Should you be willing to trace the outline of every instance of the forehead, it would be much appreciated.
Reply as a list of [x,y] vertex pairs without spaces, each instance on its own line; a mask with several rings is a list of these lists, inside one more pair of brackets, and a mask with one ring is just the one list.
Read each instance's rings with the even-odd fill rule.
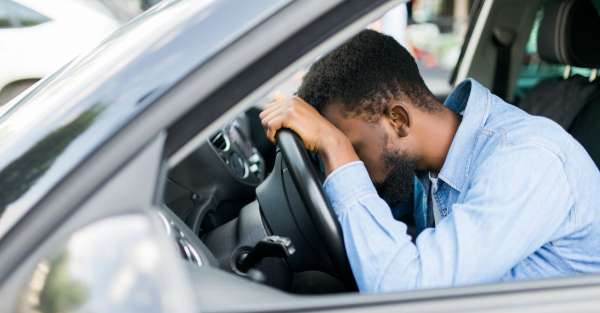
[[354,143],[359,143],[377,138],[384,134],[380,119],[373,121],[368,120],[364,117],[359,115],[351,114],[346,113],[342,105],[338,103],[332,103],[324,108],[322,115],[340,130]]

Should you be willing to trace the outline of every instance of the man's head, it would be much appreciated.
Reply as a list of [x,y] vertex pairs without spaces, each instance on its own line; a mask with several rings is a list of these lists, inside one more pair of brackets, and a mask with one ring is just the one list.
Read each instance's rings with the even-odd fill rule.
[[312,65],[298,91],[298,96],[312,105],[350,139],[358,155],[365,164],[381,196],[393,206],[401,203],[404,199],[397,197],[410,195],[415,169],[423,167],[422,129],[436,126],[426,122],[427,117],[443,110],[443,106],[431,93],[426,86],[411,55],[391,37],[366,29]]

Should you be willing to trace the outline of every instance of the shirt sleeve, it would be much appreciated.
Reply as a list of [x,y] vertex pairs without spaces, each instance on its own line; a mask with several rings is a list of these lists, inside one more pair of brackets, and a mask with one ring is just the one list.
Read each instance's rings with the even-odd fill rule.
[[498,281],[520,261],[549,241],[560,226],[574,203],[562,162],[556,155],[545,149],[537,147],[511,147],[504,148],[479,166],[465,185],[464,200],[452,206],[451,212],[434,228],[425,229],[417,238],[414,245],[406,233],[407,227],[401,222],[393,219],[388,205],[378,195],[362,162],[353,162],[339,168],[330,174],[324,184],[324,189],[340,222],[350,264],[361,292],[385,292],[420,288],[443,287]]

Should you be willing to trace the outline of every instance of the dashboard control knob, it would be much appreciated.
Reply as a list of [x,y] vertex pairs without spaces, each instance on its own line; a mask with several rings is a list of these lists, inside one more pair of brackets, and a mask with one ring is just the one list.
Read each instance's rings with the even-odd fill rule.
[[259,171],[259,168],[257,164],[253,164],[249,166],[249,168],[250,172],[255,173]]

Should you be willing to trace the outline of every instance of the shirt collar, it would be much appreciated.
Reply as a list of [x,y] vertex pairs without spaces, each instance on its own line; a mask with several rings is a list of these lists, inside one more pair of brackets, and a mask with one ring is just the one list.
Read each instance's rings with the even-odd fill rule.
[[437,177],[443,181],[458,192],[462,192],[469,170],[471,160],[471,156],[479,134],[489,115],[491,94],[488,89],[472,79],[467,79],[459,84],[448,97],[444,103],[445,106],[457,113],[462,115],[462,120],[453,139],[443,165]]

